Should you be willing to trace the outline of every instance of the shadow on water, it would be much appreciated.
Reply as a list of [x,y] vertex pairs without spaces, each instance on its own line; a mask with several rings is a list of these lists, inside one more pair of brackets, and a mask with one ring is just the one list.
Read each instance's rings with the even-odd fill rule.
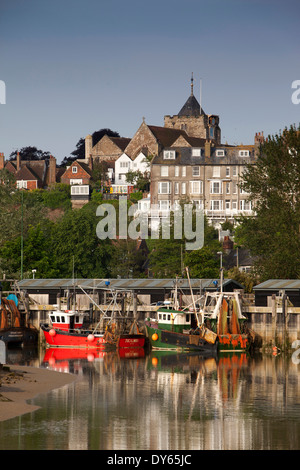
[[111,352],[50,348],[45,351],[29,350],[9,351],[7,363],[29,365],[75,374],[78,378],[73,384],[54,390],[31,401],[41,408],[35,412],[0,424],[0,435],[7,435],[5,444],[0,442],[0,448],[36,449],[147,450],[261,450],[300,449],[300,394],[299,365],[288,358],[280,356],[249,355],[245,353],[229,353],[209,357],[194,353],[181,353],[166,351],[127,350]]

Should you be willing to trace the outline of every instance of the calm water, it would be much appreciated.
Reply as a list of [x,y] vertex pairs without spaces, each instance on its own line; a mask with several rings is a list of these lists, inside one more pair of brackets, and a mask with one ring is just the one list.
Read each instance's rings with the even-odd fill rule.
[[30,359],[22,357],[22,352],[12,352],[7,362],[45,367],[54,370],[76,374],[77,380],[71,384],[29,401],[42,407],[38,411],[0,423],[0,449],[53,450],[192,450],[300,450],[300,366],[292,358],[259,356],[251,358],[241,354],[232,357],[204,358],[198,355],[173,354],[164,352],[121,357],[116,353],[81,356],[75,351],[62,351],[50,349],[38,359],[33,354]]

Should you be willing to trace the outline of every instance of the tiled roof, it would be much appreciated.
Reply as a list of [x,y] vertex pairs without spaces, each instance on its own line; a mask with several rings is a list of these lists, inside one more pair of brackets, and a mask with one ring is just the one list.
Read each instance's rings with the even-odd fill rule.
[[171,146],[173,142],[175,142],[179,136],[182,136],[187,139],[188,137],[187,133],[186,132],[182,130],[163,127],[149,125],[148,127],[155,137],[162,145],[163,147],[167,147]]
[[177,115],[181,117],[186,116],[190,116],[197,117],[201,115],[199,114],[205,114],[202,108],[200,113],[200,105],[194,95],[190,95],[190,96],[184,105],[181,109]]

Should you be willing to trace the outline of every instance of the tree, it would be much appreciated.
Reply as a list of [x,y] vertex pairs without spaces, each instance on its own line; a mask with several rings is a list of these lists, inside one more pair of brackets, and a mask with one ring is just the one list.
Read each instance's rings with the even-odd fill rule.
[[49,151],[43,151],[34,146],[29,146],[21,148],[19,151],[17,150],[13,151],[9,156],[9,160],[16,160],[18,152],[20,156],[21,160],[25,161],[36,160],[45,160],[49,159],[51,155]]
[[[76,145],[76,149],[72,152],[71,151],[71,156],[67,157],[64,157],[61,164],[62,167],[69,165],[74,161],[78,159],[85,159],[85,140],[84,138],[80,138]],[[119,133],[108,128],[104,128],[94,132],[92,135],[92,143],[93,147],[104,135],[107,135],[111,137],[120,137]]]
[[285,129],[281,134],[270,137],[262,144],[256,165],[248,165],[243,177],[242,187],[248,194],[256,214],[254,217],[242,217],[239,221],[240,225],[236,228],[235,237],[237,243],[250,249],[251,254],[255,256],[255,269],[263,281],[269,278],[299,278],[300,274],[300,127],[291,126],[290,129]]

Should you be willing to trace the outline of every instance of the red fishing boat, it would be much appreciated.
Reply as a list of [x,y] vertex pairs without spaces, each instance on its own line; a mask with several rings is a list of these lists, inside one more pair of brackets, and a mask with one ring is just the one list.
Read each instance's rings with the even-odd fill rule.
[[54,311],[49,314],[50,324],[41,324],[40,326],[44,334],[47,345],[51,347],[65,347],[88,348],[101,348],[105,347],[104,331],[100,331],[96,329],[87,329],[83,328],[84,321],[87,316],[83,313],[72,310],[66,310],[62,311]]
[[50,323],[40,325],[45,337],[46,342],[49,347],[64,347],[109,349],[118,348],[143,348],[145,344],[145,335],[139,332],[137,324],[134,322],[128,334],[116,323],[109,323],[104,329],[94,328],[84,328],[84,322],[86,318],[85,314],[81,312],[69,310],[63,311],[54,311],[49,314]]

